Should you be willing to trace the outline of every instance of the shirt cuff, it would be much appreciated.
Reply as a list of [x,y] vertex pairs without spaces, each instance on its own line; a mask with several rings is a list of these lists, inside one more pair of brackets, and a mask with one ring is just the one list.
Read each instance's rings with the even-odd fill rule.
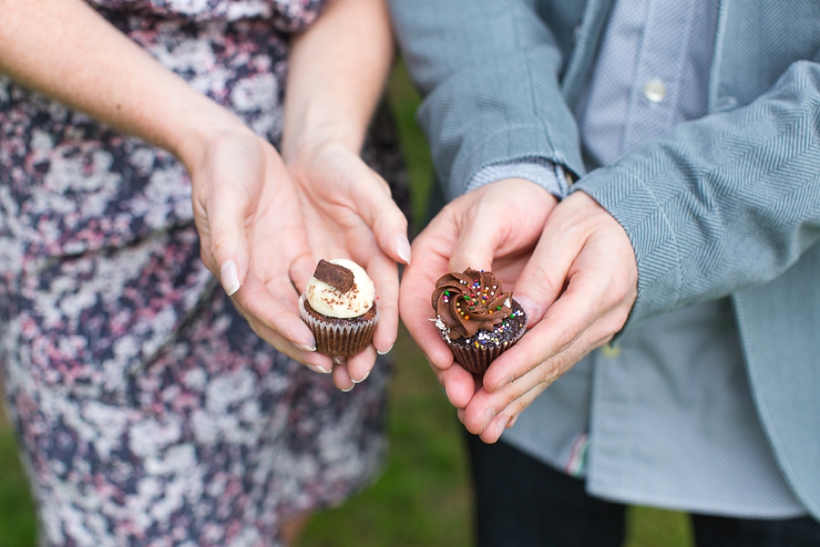
[[542,187],[560,200],[567,196],[570,191],[568,178],[562,166],[541,158],[526,158],[512,162],[492,165],[483,168],[474,175],[467,186],[466,191],[471,191],[490,183],[505,179],[516,178],[528,180]]

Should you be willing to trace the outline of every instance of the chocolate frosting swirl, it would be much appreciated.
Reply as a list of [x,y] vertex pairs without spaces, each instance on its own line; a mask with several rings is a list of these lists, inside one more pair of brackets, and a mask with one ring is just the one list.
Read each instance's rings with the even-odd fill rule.
[[454,273],[447,273],[439,279],[432,294],[431,303],[439,318],[449,330],[449,339],[467,338],[476,334],[480,329],[490,331],[511,314],[510,302],[511,292],[503,292],[501,284],[491,272],[479,271],[468,268],[462,274]]

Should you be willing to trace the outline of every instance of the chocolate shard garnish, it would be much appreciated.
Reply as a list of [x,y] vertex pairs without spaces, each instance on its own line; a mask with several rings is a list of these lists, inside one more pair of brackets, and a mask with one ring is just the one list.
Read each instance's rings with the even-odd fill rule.
[[332,286],[342,292],[347,292],[353,287],[354,281],[354,275],[352,271],[342,266],[331,263],[321,258],[314,273],[314,277],[318,280]]

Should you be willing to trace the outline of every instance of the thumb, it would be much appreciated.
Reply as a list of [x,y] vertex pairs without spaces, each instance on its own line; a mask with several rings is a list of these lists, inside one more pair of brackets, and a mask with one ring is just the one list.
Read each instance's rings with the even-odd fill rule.
[[464,215],[460,224],[458,238],[453,248],[449,263],[449,271],[454,272],[461,272],[468,268],[491,271],[494,257],[496,252],[501,245],[503,237],[502,232],[494,223],[479,215],[471,215],[469,211]]
[[372,186],[354,185],[356,195],[352,201],[355,205],[358,214],[371,229],[382,252],[397,262],[409,264],[411,257],[411,249],[407,233],[408,222],[405,216],[393,200],[386,182],[363,164],[360,176],[375,179],[378,189]]
[[225,291],[230,296],[237,292],[244,282],[249,268],[249,245],[245,225],[248,200],[245,192],[229,184],[217,184],[208,211],[210,235],[208,251],[214,264],[218,269],[218,276]]
[[547,310],[563,292],[570,270],[585,242],[586,233],[577,226],[568,215],[563,214],[567,209],[559,205],[548,219],[540,238],[527,263],[519,276],[513,289],[514,298],[526,311],[528,328],[542,320]]

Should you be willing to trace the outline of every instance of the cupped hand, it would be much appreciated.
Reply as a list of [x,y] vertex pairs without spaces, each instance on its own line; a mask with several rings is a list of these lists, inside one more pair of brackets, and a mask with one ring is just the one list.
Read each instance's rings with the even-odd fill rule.
[[607,342],[623,327],[637,297],[637,264],[631,243],[625,231],[613,217],[587,194],[579,191],[562,201],[549,217],[538,244],[513,289],[514,296],[527,310],[529,330],[518,343],[494,361],[484,376],[482,386],[460,414],[464,426],[490,444],[497,441],[501,434],[539,394],[589,352]]
[[367,377],[375,362],[376,352],[385,353],[390,350],[396,340],[398,328],[398,297],[399,287],[397,262],[409,264],[411,251],[407,235],[407,220],[392,198],[388,184],[362,161],[360,157],[346,146],[333,140],[304,143],[289,161],[288,166],[295,180],[302,206],[309,243],[315,259],[349,258],[362,266],[375,283],[380,318],[374,335],[372,347],[357,355],[344,359],[336,359],[333,373],[336,386],[347,391]]
[[454,361],[452,351],[441,338],[438,330],[430,320],[435,314],[431,306],[431,294],[438,278],[448,272],[461,272],[466,268],[492,270],[507,290],[512,287],[525,267],[542,233],[544,225],[556,204],[556,198],[534,183],[521,179],[509,179],[489,184],[461,196],[447,205],[430,223],[413,242],[413,263],[405,270],[401,284],[400,305],[402,319],[411,335],[428,358],[451,403],[459,409],[465,409],[478,392],[482,390],[480,381]]
[[194,217],[201,241],[201,256],[206,267],[218,277],[224,289],[255,332],[279,351],[319,372],[331,372],[331,358],[315,353],[314,337],[299,315],[297,306],[298,294],[294,284],[303,288],[312,274],[313,264],[297,193],[284,163],[272,145],[244,127],[217,133],[199,146],[184,160],[191,176]]

